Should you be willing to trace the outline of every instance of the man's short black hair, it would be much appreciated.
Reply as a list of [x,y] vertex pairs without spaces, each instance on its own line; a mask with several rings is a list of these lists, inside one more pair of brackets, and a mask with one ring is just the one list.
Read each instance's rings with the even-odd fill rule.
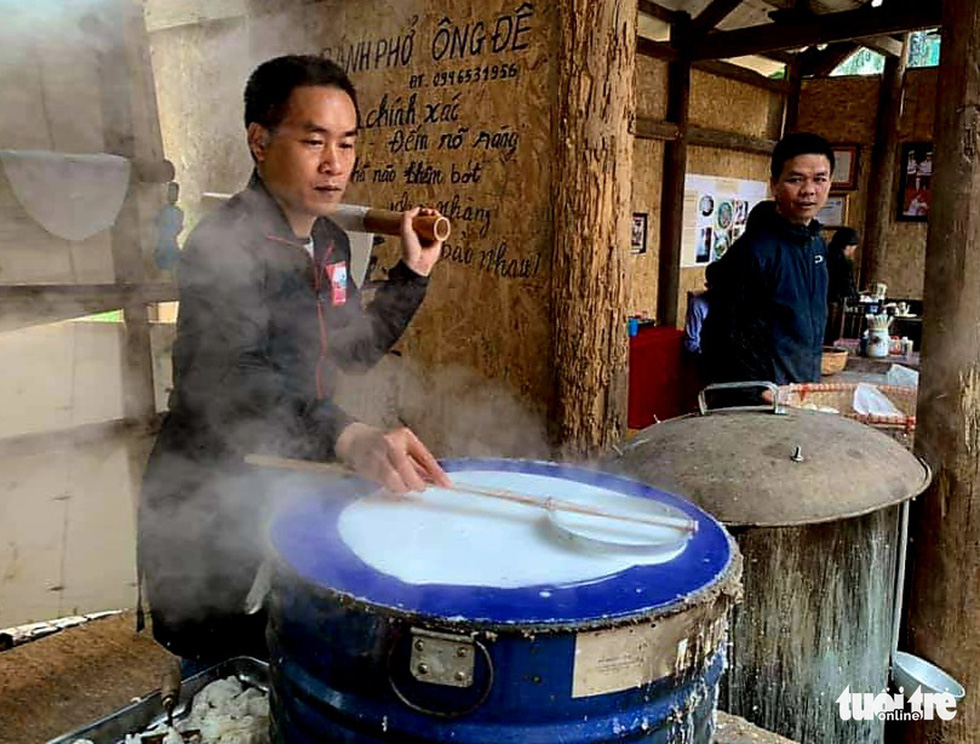
[[266,61],[256,68],[247,82],[244,93],[245,123],[246,129],[253,121],[270,130],[276,128],[285,117],[289,99],[294,89],[306,86],[322,86],[338,88],[348,94],[358,112],[355,88],[345,71],[337,64],[327,58],[311,55],[286,55]]
[[779,178],[786,162],[800,155],[823,155],[828,158],[832,173],[835,166],[835,159],[830,144],[822,137],[812,133],[800,132],[786,135],[778,142],[773,152],[771,163],[771,176],[774,181]]

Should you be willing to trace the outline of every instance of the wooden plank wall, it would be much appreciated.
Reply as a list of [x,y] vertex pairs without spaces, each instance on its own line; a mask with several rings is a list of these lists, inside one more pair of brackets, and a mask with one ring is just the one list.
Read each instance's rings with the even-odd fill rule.
[[[859,144],[858,187],[848,196],[848,224],[862,232],[867,211],[867,188],[874,135],[879,80],[875,77],[838,77],[805,80],[801,97],[799,129],[821,134],[833,143]],[[898,209],[898,195],[896,190],[880,208],[888,213],[884,239],[887,246],[881,274],[891,297],[922,298],[927,222],[903,222],[895,219]],[[899,124],[899,141],[932,141],[936,99],[937,69],[912,69],[907,73],[904,111]],[[896,162],[891,165],[897,169],[901,166]]]

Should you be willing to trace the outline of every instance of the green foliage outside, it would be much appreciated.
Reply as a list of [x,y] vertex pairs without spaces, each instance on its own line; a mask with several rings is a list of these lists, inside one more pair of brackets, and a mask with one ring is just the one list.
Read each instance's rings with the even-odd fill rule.
[[[914,32],[911,36],[909,55],[909,67],[932,67],[938,65],[940,52],[940,36],[938,30]],[[875,75],[882,73],[884,65],[884,56],[867,48],[861,48],[838,66],[831,74],[832,76]]]

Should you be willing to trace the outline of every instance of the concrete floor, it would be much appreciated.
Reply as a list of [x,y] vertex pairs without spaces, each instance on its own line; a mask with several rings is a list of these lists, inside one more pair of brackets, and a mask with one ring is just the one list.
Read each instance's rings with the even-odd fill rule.
[[[124,613],[71,628],[0,653],[0,744],[39,744],[89,723],[122,708],[135,697],[140,697],[160,687],[161,677],[172,656],[152,640],[149,631],[136,635],[133,613]],[[794,744],[789,740],[764,731],[741,719],[719,712],[716,744]]]

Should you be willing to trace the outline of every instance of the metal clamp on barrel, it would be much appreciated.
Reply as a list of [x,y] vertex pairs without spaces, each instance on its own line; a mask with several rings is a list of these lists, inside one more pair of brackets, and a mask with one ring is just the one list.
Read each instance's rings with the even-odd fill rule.
[[705,394],[712,391],[725,390],[731,390],[744,391],[759,388],[769,391],[772,401],[760,404],[724,407],[716,410],[731,411],[768,411],[777,415],[785,415],[785,410],[779,405],[778,388],[774,383],[766,381],[745,381],[711,384],[704,388],[698,395],[698,406],[700,415],[707,416],[711,410],[707,404]]
[[[458,634],[439,632],[423,628],[411,627],[400,643],[393,644],[389,651],[389,682],[393,691],[400,701],[412,710],[435,717],[452,719],[467,715],[482,705],[489,696],[494,680],[493,664],[488,648],[471,634]],[[407,641],[410,645],[407,671],[404,667],[405,655],[396,649]]]

